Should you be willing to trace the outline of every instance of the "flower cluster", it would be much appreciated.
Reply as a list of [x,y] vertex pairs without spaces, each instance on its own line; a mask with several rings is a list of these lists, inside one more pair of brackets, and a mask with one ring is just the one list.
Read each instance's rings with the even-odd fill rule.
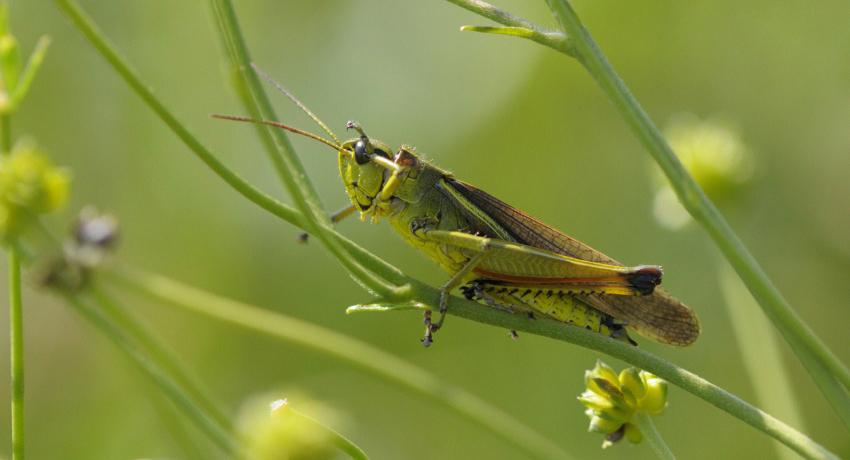
[[577,399],[588,408],[585,413],[590,417],[589,430],[606,435],[603,449],[624,438],[635,444],[642,440],[642,434],[631,421],[636,412],[640,411],[653,415],[659,415],[667,405],[667,385],[665,381],[648,372],[631,368],[626,368],[618,374],[610,367],[599,360],[594,368],[585,372],[586,390]]
[[[665,136],[685,168],[710,198],[719,203],[734,198],[744,185],[753,177],[754,163],[751,152],[744,143],[737,131],[727,124],[716,120],[703,120],[687,113],[674,118],[665,129]],[[654,207],[655,216],[661,224],[672,229],[682,228],[692,220],[681,204],[665,179],[656,168],[654,177],[658,186]]]
[[9,155],[0,159],[0,236],[7,241],[20,235],[32,218],[39,214],[56,210],[68,200],[70,176],[66,170],[55,166],[45,154],[33,147],[19,144]]

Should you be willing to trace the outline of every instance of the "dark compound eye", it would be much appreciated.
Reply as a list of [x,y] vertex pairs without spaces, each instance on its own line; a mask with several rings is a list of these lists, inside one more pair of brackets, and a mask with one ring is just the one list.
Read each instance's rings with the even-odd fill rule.
[[362,139],[356,142],[354,146],[355,156],[355,160],[358,165],[362,165],[369,162],[370,160],[368,151],[370,147],[367,142]]

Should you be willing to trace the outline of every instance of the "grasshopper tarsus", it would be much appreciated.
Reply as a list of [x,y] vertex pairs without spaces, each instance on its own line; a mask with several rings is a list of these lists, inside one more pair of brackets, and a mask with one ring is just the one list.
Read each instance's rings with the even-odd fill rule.
[[307,244],[309,241],[309,234],[305,232],[300,234],[297,237],[297,242],[300,244]]
[[433,342],[433,336],[431,331],[430,328],[426,328],[426,331],[424,337],[420,340],[423,346],[426,348],[430,347],[430,346]]
[[423,346],[427,348],[433,343],[433,334],[435,330],[431,320],[432,315],[430,310],[425,310],[423,314],[423,323],[425,326],[425,332],[423,338],[420,340]]
[[509,337],[514,340],[517,340],[519,337],[519,335],[516,330],[510,330],[509,333]]

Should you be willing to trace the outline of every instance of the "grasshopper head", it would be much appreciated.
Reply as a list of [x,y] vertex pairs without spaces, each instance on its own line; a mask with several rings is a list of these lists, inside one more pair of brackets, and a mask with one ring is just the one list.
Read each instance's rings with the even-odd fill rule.
[[373,202],[381,191],[389,175],[387,164],[393,162],[392,150],[389,145],[381,141],[367,137],[360,126],[354,122],[348,122],[347,128],[357,130],[361,136],[342,142],[339,154],[339,170],[348,196],[352,203],[362,212],[368,212],[372,206]]

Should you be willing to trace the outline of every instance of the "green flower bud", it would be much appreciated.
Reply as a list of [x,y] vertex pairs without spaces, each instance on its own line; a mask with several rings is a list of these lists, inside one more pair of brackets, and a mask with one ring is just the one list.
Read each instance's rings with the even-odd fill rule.
[[585,391],[577,398],[581,403],[592,410],[599,411],[614,409],[614,403],[607,398],[598,394],[593,391]]
[[14,36],[7,34],[0,37],[0,83],[1,81],[0,91],[6,96],[14,91],[17,85],[18,78],[21,70],[21,57],[18,43]]
[[0,209],[0,236],[6,239],[18,236],[24,229],[32,216],[57,210],[67,201],[69,192],[70,174],[64,169],[56,167],[44,153],[32,147],[26,146],[17,146],[9,156],[0,158]]
[[650,373],[632,368],[625,369],[618,374],[599,360],[593,370],[585,371],[585,384],[587,389],[577,399],[588,409],[584,412],[590,419],[589,431],[606,434],[603,448],[608,447],[624,438],[634,443],[641,442],[642,435],[637,427],[630,423],[635,413],[639,411],[654,415],[660,414],[666,406],[667,392],[666,382]]
[[[717,202],[722,202],[735,196],[753,176],[754,164],[751,153],[735,129],[728,124],[717,120],[702,120],[690,114],[684,114],[673,118],[664,131],[669,143],[686,169],[710,198]],[[654,176],[658,185],[658,192],[655,197],[654,212],[659,222],[670,228],[676,229],[687,225],[691,220],[689,215],[679,203],[678,199],[670,188],[666,179],[656,167]]]
[[618,380],[623,390],[624,394],[629,395],[635,400],[643,398],[646,393],[646,386],[639,372],[634,368],[627,368],[620,372]]
[[625,437],[628,441],[634,444],[640,443],[643,437],[641,431],[634,425],[628,422],[625,426],[624,431]]
[[[259,398],[248,403],[241,413],[240,424],[243,430],[246,448],[244,458],[248,459],[271,460],[329,460],[337,458],[337,452],[332,440],[330,431],[311,418],[292,408],[287,399],[278,399],[269,404],[265,398]],[[318,404],[304,401],[305,408],[312,413],[319,412],[323,420],[335,418],[330,410]]]
[[586,371],[585,375],[587,379],[588,372],[590,372],[594,378],[603,378],[614,384],[618,383],[618,377],[616,371],[605,363],[598,359],[595,366],[591,371]]
[[621,428],[623,424],[621,421],[615,421],[604,418],[596,415],[592,415],[589,427],[589,431],[603,434],[607,434],[615,432]]
[[638,409],[653,415],[658,415],[663,411],[667,403],[667,382],[645,371],[641,371],[641,377],[645,384],[647,389],[645,396],[638,402]]

